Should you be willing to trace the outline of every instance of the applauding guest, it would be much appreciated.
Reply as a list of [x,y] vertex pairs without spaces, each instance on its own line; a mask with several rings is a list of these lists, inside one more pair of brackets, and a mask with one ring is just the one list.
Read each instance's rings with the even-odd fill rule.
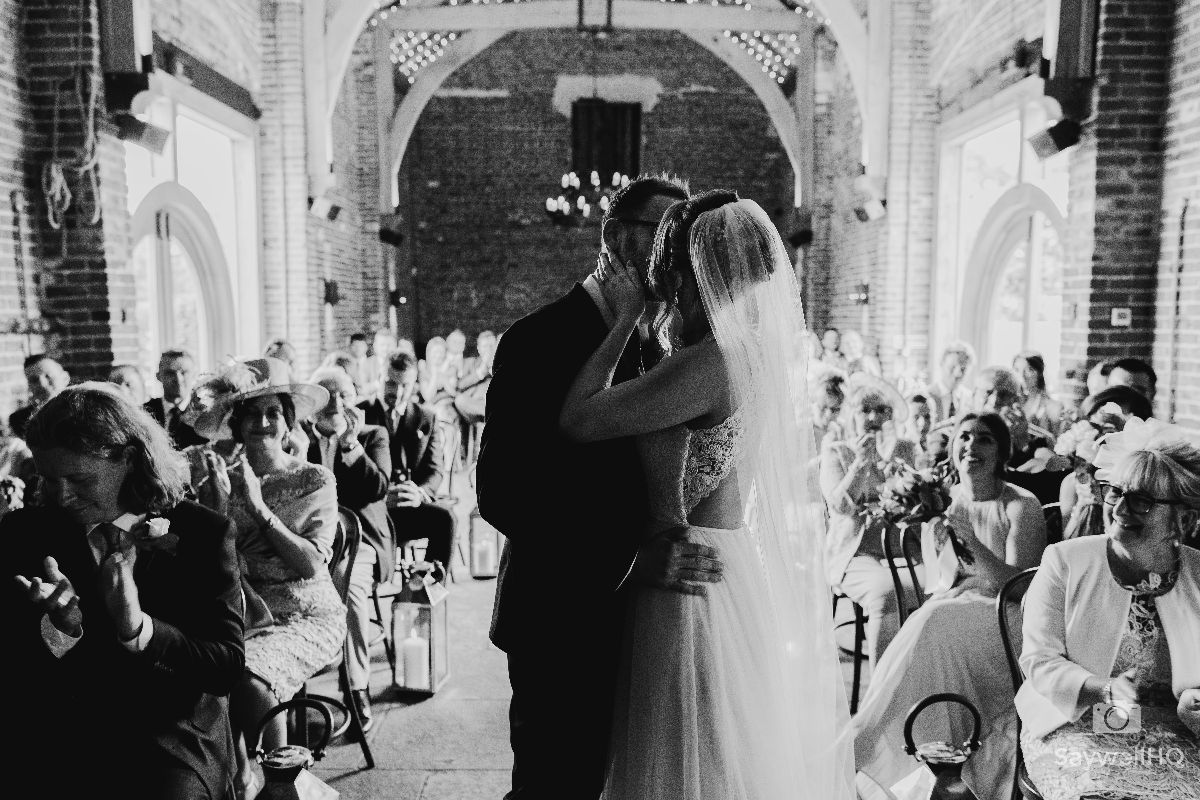
[[42,482],[43,507],[15,510],[0,523],[4,572],[18,577],[1,608],[9,673],[18,688],[9,698],[9,710],[20,723],[5,726],[4,751],[25,779],[38,781],[54,797],[186,798],[224,796],[232,753],[226,696],[243,673],[243,624],[232,526],[228,520],[184,500],[183,460],[173,451],[164,431],[141,409],[106,384],[85,384],[68,389],[43,405],[30,421],[26,432]]
[[453,547],[455,521],[452,511],[433,502],[443,482],[444,441],[442,431],[429,407],[417,403],[418,370],[415,359],[407,352],[397,352],[392,357],[384,386],[383,401],[370,403],[364,407],[366,423],[385,427],[390,438],[392,478],[388,496],[389,513],[394,523],[399,543],[427,538],[426,560],[439,561],[448,568]]
[[356,513],[361,524],[363,538],[351,571],[347,600],[349,644],[346,664],[350,690],[363,720],[363,732],[369,730],[373,722],[369,696],[369,658],[368,654],[371,588],[374,582],[389,579],[395,567],[395,536],[385,502],[392,468],[387,431],[381,426],[363,424],[363,412],[355,407],[356,395],[351,378],[339,369],[319,369],[312,377],[313,382],[329,391],[329,402],[314,415],[308,461],[327,467],[335,477],[339,504]]
[[[1108,485],[1104,496],[1106,532],[1050,546],[1027,593],[1020,664],[1027,679],[1016,696],[1023,728],[1021,743],[1030,776],[1046,800],[1076,798],[1081,791],[1116,796],[1184,797],[1176,787],[1195,789],[1200,757],[1195,741],[1200,734],[1200,552],[1180,545],[1181,537],[1195,525],[1200,504],[1200,452],[1193,437],[1160,421],[1130,419],[1122,432],[1108,435],[1096,458],[1098,480]],[[1092,731],[1120,728],[1134,703],[1139,705],[1141,736],[1097,737]],[[1123,770],[1097,768],[1086,754],[1109,749],[1130,768]],[[1152,741],[1160,753],[1180,754],[1166,759],[1139,760],[1135,747]]]
[[[284,363],[265,357],[230,366],[223,384],[231,390],[214,399],[212,407],[197,417],[197,430],[214,441],[230,438],[244,446],[244,454],[228,469],[222,459],[210,458],[218,510],[228,514],[237,526],[237,546],[243,571],[247,610],[246,670],[233,695],[232,709],[235,732],[248,743],[263,716],[276,704],[290,699],[306,679],[331,662],[346,640],[346,611],[328,571],[337,525],[337,498],[334,477],[327,469],[287,455],[282,449],[297,418],[305,418],[328,402],[328,391],[316,385],[291,383]],[[262,743],[269,750],[286,743],[284,718],[277,715],[265,729]],[[244,795],[254,795],[253,778],[245,747],[238,746],[239,787]]]
[[187,422],[187,409],[194,385],[195,368],[194,361],[189,353],[179,350],[170,350],[162,353],[156,375],[163,388],[163,396],[146,402],[145,407],[158,423],[166,428],[175,446],[180,449],[207,442]]
[[[923,698],[942,691],[963,694],[978,708],[987,724],[981,735],[982,747],[963,768],[963,778],[979,800],[1008,800],[1012,772],[1016,723],[1011,684],[996,618],[995,597],[1008,578],[1037,563],[1046,544],[1045,524],[1037,500],[1028,492],[1003,480],[1010,446],[1006,424],[995,414],[966,414],[959,423],[951,442],[951,457],[961,483],[953,487],[946,518],[973,563],[956,565],[956,574],[936,575],[929,557],[925,563],[926,590],[939,578],[954,585],[927,600],[904,624],[873,675],[867,695],[853,722],[858,768],[888,787],[917,769],[926,774],[903,749],[905,719],[910,709]],[[916,741],[944,738],[947,725],[953,725],[951,713],[934,711],[919,718]],[[950,740],[963,741],[968,734],[954,727]]]

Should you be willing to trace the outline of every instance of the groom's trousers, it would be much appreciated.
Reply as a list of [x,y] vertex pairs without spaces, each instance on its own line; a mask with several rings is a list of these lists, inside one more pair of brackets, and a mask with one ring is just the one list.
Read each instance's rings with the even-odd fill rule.
[[[564,644],[552,651],[509,653],[509,672],[513,693],[510,709],[511,744],[514,755],[512,787],[505,800],[597,800],[603,787],[613,715],[617,668],[621,651],[619,631],[615,636],[598,635],[590,642]],[[548,632],[547,639],[555,645],[560,644]]]

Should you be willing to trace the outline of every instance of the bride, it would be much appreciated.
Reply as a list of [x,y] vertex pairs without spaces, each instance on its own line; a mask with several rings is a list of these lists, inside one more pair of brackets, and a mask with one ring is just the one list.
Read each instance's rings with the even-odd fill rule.
[[646,291],[633,268],[604,253],[599,274],[616,306],[614,327],[574,381],[559,422],[566,435],[582,442],[637,435],[652,499],[648,538],[686,527],[688,538],[719,551],[723,579],[698,596],[640,586],[631,609],[604,797],[610,800],[666,798],[740,800],[853,799],[853,754],[847,737],[848,713],[834,643],[821,562],[823,533],[819,498],[813,494],[804,469],[811,462],[803,313],[790,260],[770,219],[756,203],[716,190],[672,206],[658,228],[650,272],[651,292],[678,311],[678,343],[664,360],[637,379],[611,386],[615,365],[645,309]]

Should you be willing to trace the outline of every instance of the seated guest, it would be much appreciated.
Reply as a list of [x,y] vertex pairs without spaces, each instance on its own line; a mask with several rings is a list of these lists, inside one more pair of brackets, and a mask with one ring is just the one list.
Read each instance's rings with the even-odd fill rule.
[[1112,369],[1112,361],[1108,360],[1102,360],[1093,365],[1089,370],[1086,377],[1086,385],[1088,396],[1094,395],[1108,386],[1108,376]]
[[1009,428],[1011,452],[1008,464],[1009,471],[1006,477],[1008,481],[1032,492],[1041,504],[1057,501],[1061,482],[1069,470],[1066,465],[1050,462],[1048,467],[1034,457],[1040,449],[1050,456],[1055,436],[1041,427],[1031,424],[1025,415],[1021,402],[1021,385],[1015,373],[1005,367],[993,366],[981,370],[974,382],[973,407],[976,412],[989,412],[998,414]]
[[[1194,524],[1200,503],[1200,454],[1195,437],[1155,420],[1129,420],[1122,432],[1108,435],[1097,456],[1097,478],[1106,484],[1105,505],[1106,534],[1065,541],[1048,548],[1026,595],[1020,665],[1026,677],[1015,702],[1023,725],[1021,745],[1030,777],[1046,800],[1073,800],[1083,794],[1118,797],[1181,797],[1195,788],[1200,761],[1200,613],[1200,552],[1179,545],[1182,534]],[[1140,735],[1094,735],[1094,705],[1118,706],[1118,716],[1131,704],[1140,705]],[[1149,750],[1171,757],[1137,758]],[[1118,760],[1085,757],[1098,751]]]
[[32,493],[31,483],[35,472],[31,454],[25,441],[8,433],[4,424],[0,420],[0,517],[24,506],[26,493]]
[[[1094,479],[1089,463],[1079,461],[1061,483],[1059,493],[1060,513],[1064,522],[1062,539],[1070,539],[1085,535],[1104,533],[1103,508],[1103,485]],[[1150,403],[1145,397],[1127,386],[1114,386],[1103,390],[1094,396],[1085,399],[1081,407],[1082,415],[1094,432],[1093,442],[1105,434],[1117,432],[1123,429],[1128,419],[1135,417],[1144,420],[1151,416]],[[1067,442],[1072,448],[1075,442]]]
[[908,419],[904,429],[904,437],[918,445],[917,467],[922,469],[933,466],[935,462],[930,452],[929,445],[929,435],[933,425],[933,410],[928,398],[923,393],[911,394],[907,399],[908,413]]
[[839,329],[831,327],[824,330],[820,339],[821,351],[818,357],[820,361],[830,368],[839,370],[844,373],[849,374],[849,363],[841,351],[841,334]]
[[371,366],[369,352],[369,345],[366,334],[361,332],[354,332],[349,339],[348,350],[351,360],[347,370],[354,382],[357,390],[361,391],[366,384],[371,380]]
[[107,381],[121,388],[130,399],[139,406],[147,401],[145,381],[139,368],[131,364],[113,366],[107,377]]
[[354,357],[349,353],[343,350],[334,350],[327,354],[322,361],[320,365],[321,368],[334,368],[342,370],[353,379],[353,372],[355,368]]
[[1023,410],[1026,418],[1033,424],[1041,427],[1056,435],[1062,430],[1064,411],[1063,405],[1049,396],[1045,376],[1045,363],[1042,355],[1033,351],[1024,351],[1014,358],[1013,369],[1021,380],[1024,393]]
[[863,336],[857,331],[852,329],[845,332],[842,337],[841,350],[847,364],[847,371],[851,374],[859,372],[865,372],[877,376],[882,376],[882,368],[877,358],[867,352]]
[[479,333],[476,344],[478,355],[468,358],[464,361],[462,373],[457,385],[457,394],[454,400],[454,407],[465,424],[469,425],[482,422],[484,418],[484,406],[487,388],[490,384],[497,338],[493,331],[486,330]]
[[939,363],[938,378],[924,393],[930,401],[934,412],[934,421],[938,422],[953,419],[971,409],[972,387],[967,383],[966,378],[974,363],[975,357],[973,349],[964,342],[957,342],[948,346],[943,350]]
[[[328,402],[327,390],[315,385],[291,383],[285,364],[265,357],[229,366],[231,391],[214,399],[212,407],[199,416],[196,429],[213,441],[231,438],[245,447],[235,466],[226,468],[222,460],[213,461],[216,511],[228,515],[235,524],[247,611],[246,669],[232,695],[231,713],[238,746],[238,788],[245,796],[255,794],[255,778],[246,752],[260,719],[276,704],[290,699],[307,679],[333,661],[346,639],[346,610],[328,572],[337,525],[337,494],[333,475],[324,467],[287,455],[282,448],[297,418],[305,418]],[[268,751],[287,742],[284,716],[276,716],[263,731],[263,745]]]
[[186,351],[169,350],[162,353],[156,376],[164,388],[162,397],[148,401],[144,407],[159,424],[164,426],[179,450],[193,445],[202,444],[207,440],[184,420],[194,384],[194,361]]
[[356,513],[361,523],[362,541],[351,571],[347,603],[348,644],[346,664],[350,693],[362,717],[364,734],[373,725],[369,689],[369,646],[372,584],[390,578],[395,568],[395,535],[385,502],[392,470],[388,434],[384,427],[363,424],[363,412],[355,406],[356,399],[353,383],[341,370],[319,368],[311,380],[329,392],[329,402],[313,416],[308,460],[326,467],[336,477],[338,504]]
[[17,687],[5,704],[21,723],[5,725],[4,752],[24,780],[45,784],[54,797],[223,798],[232,758],[227,696],[244,671],[243,622],[233,530],[228,520],[183,499],[183,461],[150,416],[108,384],[88,383],[67,389],[42,405],[25,430],[42,480],[42,506],[14,511],[1,521],[3,574],[17,577],[2,606],[7,671]]
[[833,369],[826,369],[816,380],[812,391],[814,448],[819,454],[826,441],[838,441],[844,438],[844,431],[839,421],[845,401],[845,390],[846,374]]
[[[896,784],[917,769],[928,772],[904,751],[904,725],[908,712],[917,702],[934,693],[953,692],[966,696],[979,710],[985,723],[981,747],[964,766],[963,778],[979,800],[1009,800],[1016,724],[1010,678],[996,620],[995,598],[1008,578],[1037,564],[1046,545],[1046,530],[1039,503],[1030,493],[1003,480],[1010,442],[1007,426],[997,414],[966,414],[957,425],[951,444],[953,463],[961,482],[953,487],[946,520],[973,559],[972,565],[959,564],[959,574],[952,588],[931,597],[907,619],[873,674],[867,694],[853,723],[858,768],[886,787]],[[941,739],[964,741],[968,732],[953,725],[958,720],[951,707],[939,707],[920,716],[915,741]],[[954,731],[946,737],[947,725]]]
[[33,413],[43,404],[55,396],[68,386],[71,376],[57,361],[45,353],[28,356],[23,363],[24,373],[28,390],[28,403],[11,414],[8,420],[8,427],[12,434],[20,438],[25,438],[25,427]]
[[868,616],[866,634],[870,661],[873,666],[885,650],[899,627],[895,589],[889,570],[883,561],[881,535],[885,522],[864,515],[868,505],[877,501],[885,480],[884,467],[894,458],[913,466],[916,454],[916,445],[905,439],[890,439],[885,434],[889,422],[903,423],[908,409],[899,393],[882,379],[859,372],[847,381],[851,429],[845,440],[826,442],[820,456],[820,486],[827,506],[829,518],[825,547],[826,577],[830,585],[861,605]]
[[448,570],[454,543],[455,521],[452,511],[433,502],[443,482],[444,435],[431,410],[417,402],[417,364],[408,353],[396,352],[390,362],[382,403],[369,404],[364,408],[366,424],[385,426],[390,437],[392,480],[388,499],[389,513],[394,523],[398,543],[427,538],[426,561],[440,561]]
[[297,355],[295,348],[291,343],[284,339],[280,338],[275,338],[265,348],[263,356],[273,358],[282,361],[286,364],[291,374],[295,374]]
[[1143,360],[1136,358],[1129,357],[1119,359],[1109,362],[1109,370],[1107,374],[1107,386],[1121,385],[1130,387],[1148,399],[1153,404],[1156,391],[1157,376],[1153,368]]

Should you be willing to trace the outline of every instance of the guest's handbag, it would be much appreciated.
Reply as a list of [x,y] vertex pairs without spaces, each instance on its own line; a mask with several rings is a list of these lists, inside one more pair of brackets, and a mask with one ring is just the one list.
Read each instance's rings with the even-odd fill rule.
[[[307,769],[322,758],[328,745],[332,729],[332,717],[328,708],[318,700],[311,698],[294,698],[274,707],[262,718],[254,740],[254,752],[256,760],[262,765],[265,781],[265,785],[257,796],[261,800],[337,800],[341,793],[326,784]],[[314,750],[297,745],[286,745],[276,748],[268,753],[261,749],[262,732],[267,722],[279,713],[290,711],[303,711],[308,708],[314,708],[320,713],[324,726],[322,738]]]
[[[904,725],[905,751],[930,769],[936,779],[929,800],[977,800],[976,796],[961,778],[962,765],[980,748],[981,718],[979,712],[965,696],[952,693],[938,693],[921,700],[909,712]],[[938,703],[955,703],[965,707],[972,714],[973,726],[971,736],[960,745],[944,741],[929,742],[918,745],[913,741],[913,728],[918,716],[927,708]]]

